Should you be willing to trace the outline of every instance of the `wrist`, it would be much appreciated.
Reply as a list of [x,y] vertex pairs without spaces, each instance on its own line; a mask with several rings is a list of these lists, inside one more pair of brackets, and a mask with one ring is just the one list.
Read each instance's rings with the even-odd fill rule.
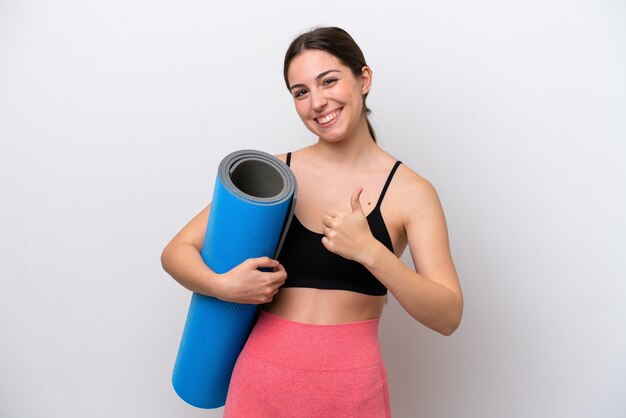
[[226,273],[220,274],[211,271],[205,278],[203,281],[206,294],[222,300],[225,290],[225,283],[226,281],[224,277]]
[[372,244],[365,247],[368,251],[363,251],[362,256],[361,264],[369,270],[371,271],[375,266],[379,264],[379,261],[384,254],[388,249],[379,241],[374,238]]

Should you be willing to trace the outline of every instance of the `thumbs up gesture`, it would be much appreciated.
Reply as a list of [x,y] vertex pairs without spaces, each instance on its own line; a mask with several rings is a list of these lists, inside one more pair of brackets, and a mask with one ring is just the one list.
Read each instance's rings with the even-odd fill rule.
[[326,249],[343,257],[349,259],[359,262],[366,249],[376,240],[371,233],[368,222],[359,200],[363,189],[362,187],[358,187],[353,193],[350,200],[351,204],[351,212],[332,207],[327,209],[322,219],[324,226],[322,242]]

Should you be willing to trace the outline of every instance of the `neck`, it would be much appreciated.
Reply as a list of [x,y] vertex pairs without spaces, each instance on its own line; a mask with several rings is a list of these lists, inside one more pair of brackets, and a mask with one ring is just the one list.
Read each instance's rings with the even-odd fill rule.
[[364,116],[357,127],[349,135],[337,142],[330,142],[319,139],[317,143],[311,147],[318,154],[319,158],[329,163],[338,164],[345,166],[355,166],[362,163],[368,159],[362,158],[372,154],[380,147],[374,142],[369,130]]

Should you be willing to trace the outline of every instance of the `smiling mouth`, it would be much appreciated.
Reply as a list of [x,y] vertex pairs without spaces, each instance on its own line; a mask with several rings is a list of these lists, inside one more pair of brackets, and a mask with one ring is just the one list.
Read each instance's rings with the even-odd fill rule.
[[342,110],[342,108],[336,110],[331,112],[323,117],[317,118],[315,120],[318,124],[323,126],[328,124],[330,123],[338,117]]

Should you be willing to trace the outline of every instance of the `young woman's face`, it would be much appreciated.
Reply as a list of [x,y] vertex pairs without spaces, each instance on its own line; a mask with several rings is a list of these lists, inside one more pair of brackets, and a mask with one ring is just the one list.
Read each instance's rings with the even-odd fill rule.
[[345,66],[333,55],[321,50],[306,50],[294,58],[291,62],[288,69],[288,81],[295,105],[298,114],[307,128],[322,139],[329,141],[338,141],[353,133],[360,123],[365,123],[363,109],[363,96],[369,89],[371,81],[371,70],[365,66],[360,77],[355,77],[349,67]]

